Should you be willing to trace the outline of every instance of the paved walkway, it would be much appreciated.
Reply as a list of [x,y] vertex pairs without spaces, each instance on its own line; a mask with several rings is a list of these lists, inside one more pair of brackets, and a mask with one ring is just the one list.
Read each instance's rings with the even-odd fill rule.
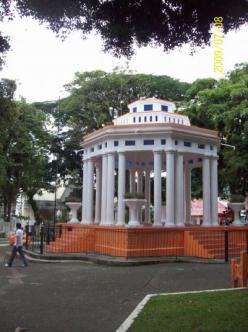
[[[33,263],[27,268],[23,268],[17,260],[13,268],[4,268],[1,263],[0,270],[0,331],[7,332],[13,332],[17,326],[27,327],[32,332],[114,332],[144,296],[148,293],[171,292],[193,290],[226,288],[230,287],[230,269],[228,264],[173,263],[167,263],[155,265],[120,267],[101,266],[79,262],[59,263]],[[0,247],[0,258],[1,262],[6,248]]]

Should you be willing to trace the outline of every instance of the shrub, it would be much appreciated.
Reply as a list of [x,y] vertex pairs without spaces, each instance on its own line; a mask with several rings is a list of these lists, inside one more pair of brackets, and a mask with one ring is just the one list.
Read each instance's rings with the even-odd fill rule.
[[0,232],[0,238],[7,238],[7,236],[5,232]]
[[230,202],[235,203],[245,202],[244,201],[245,199],[243,195],[239,194],[233,194],[232,196],[231,194],[230,201]]

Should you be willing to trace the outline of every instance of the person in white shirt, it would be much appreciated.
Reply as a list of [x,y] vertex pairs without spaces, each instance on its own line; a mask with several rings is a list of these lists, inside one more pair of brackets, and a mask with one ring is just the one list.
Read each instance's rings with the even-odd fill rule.
[[23,245],[23,231],[21,225],[22,224],[18,222],[16,225],[17,230],[16,231],[15,242],[13,246],[12,253],[10,258],[8,264],[6,264],[6,267],[11,267],[14,260],[16,256],[17,251],[18,251],[23,262],[23,266],[28,266],[24,253],[22,249]]

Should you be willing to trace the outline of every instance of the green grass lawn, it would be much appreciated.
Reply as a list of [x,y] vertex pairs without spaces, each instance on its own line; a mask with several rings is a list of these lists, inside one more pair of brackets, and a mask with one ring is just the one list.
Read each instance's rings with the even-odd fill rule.
[[131,332],[219,332],[248,332],[248,290],[238,290],[236,291],[228,291],[188,294],[161,296],[152,297],[146,305],[129,330]]

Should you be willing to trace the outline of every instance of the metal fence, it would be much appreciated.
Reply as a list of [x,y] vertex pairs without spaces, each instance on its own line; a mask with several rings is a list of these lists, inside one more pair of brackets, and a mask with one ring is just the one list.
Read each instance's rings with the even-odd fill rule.
[[42,254],[47,251],[49,243],[55,243],[57,239],[61,236],[62,232],[62,226],[58,225],[59,226],[47,226],[41,225],[32,228],[30,232],[26,232],[26,249]]
[[27,249],[41,254],[58,253],[89,253],[102,254],[111,256],[130,257],[143,257],[160,256],[183,257],[195,257],[228,261],[231,257],[239,257],[241,251],[248,251],[248,227],[196,227],[172,228],[142,227],[138,228],[97,226],[95,225],[78,225],[60,224],[55,226],[42,226],[27,234]]

